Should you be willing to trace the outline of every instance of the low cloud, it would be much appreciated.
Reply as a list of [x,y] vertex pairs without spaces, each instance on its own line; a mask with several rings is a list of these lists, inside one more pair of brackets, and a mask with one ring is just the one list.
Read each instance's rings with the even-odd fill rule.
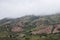
[[7,17],[20,17],[26,15],[33,15],[31,14],[38,15],[44,15],[56,13],[60,12],[60,0],[0,0],[0,18]]

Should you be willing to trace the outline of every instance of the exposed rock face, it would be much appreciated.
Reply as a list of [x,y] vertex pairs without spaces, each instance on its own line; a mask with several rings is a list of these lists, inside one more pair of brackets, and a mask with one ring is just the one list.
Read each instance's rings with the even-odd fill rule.
[[37,31],[33,31],[32,34],[40,34],[45,33],[46,34],[50,34],[51,32],[56,33],[60,32],[60,24],[53,25],[55,26],[55,27],[53,31],[52,32],[53,26],[49,26],[45,28],[41,29]]
[[37,31],[33,31],[32,34],[42,34],[43,33],[50,34],[52,29],[52,26],[48,26],[50,27],[46,27]]
[[10,30],[13,32],[22,32],[24,30],[20,27],[14,27]]
[[53,32],[53,33],[57,33],[60,32],[60,30],[57,29],[60,29],[60,24],[57,24]]
[[15,25],[14,24],[14,28],[13,26],[11,30],[13,32],[22,32],[25,25],[23,22],[19,22]]

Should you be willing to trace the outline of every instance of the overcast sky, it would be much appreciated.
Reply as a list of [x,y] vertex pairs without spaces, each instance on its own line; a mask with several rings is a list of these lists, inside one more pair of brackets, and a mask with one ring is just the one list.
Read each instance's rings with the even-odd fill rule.
[[31,15],[35,14],[33,15],[43,15],[56,13],[60,12],[60,0],[0,0],[0,19],[6,17],[21,17],[22,16],[31,14]]

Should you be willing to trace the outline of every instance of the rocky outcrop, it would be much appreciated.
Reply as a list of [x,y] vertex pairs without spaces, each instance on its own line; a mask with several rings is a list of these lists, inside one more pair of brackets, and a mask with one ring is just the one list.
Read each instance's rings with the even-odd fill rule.
[[13,32],[22,32],[25,25],[24,22],[19,22],[13,26],[11,30]]
[[22,32],[24,30],[20,27],[14,27],[10,30],[13,32]]
[[59,28],[60,30],[60,24],[56,24],[55,27],[54,31],[53,32],[53,33],[57,33],[60,32]]
[[[54,27],[53,26],[49,26],[39,30],[33,31],[32,34],[42,34],[42,33],[45,33],[45,34],[56,33],[60,32],[59,28],[60,29],[60,24],[56,24],[56,25],[54,25]],[[54,31],[53,28],[54,28]],[[55,28],[54,27],[55,27]]]
[[47,26],[49,27],[46,27],[37,31],[33,31],[32,34],[40,34],[45,33],[46,34],[50,34],[52,29],[52,26]]

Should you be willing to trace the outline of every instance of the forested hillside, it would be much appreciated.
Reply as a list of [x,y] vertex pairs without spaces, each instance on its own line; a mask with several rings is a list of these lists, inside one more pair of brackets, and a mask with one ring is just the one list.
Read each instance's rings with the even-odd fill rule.
[[51,15],[47,15],[41,16],[29,15],[18,18],[5,18],[0,20],[0,40],[60,40],[60,14],[55,14]]

